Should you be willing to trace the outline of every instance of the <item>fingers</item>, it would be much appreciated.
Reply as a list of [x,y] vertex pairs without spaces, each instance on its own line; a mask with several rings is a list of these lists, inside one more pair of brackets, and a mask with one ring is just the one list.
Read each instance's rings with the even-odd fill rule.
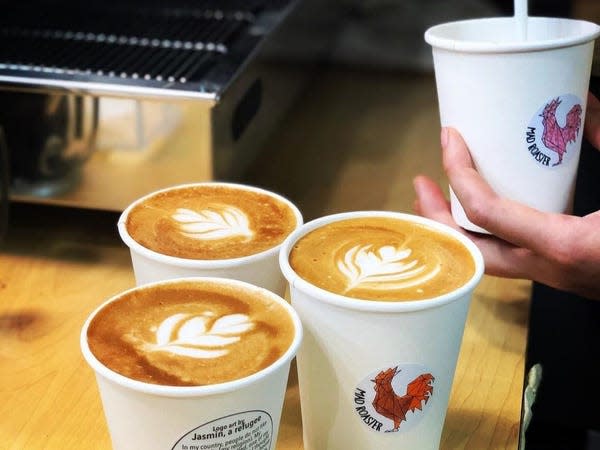
[[584,133],[586,139],[596,148],[600,149],[600,101],[593,94],[588,93],[587,108],[585,120]]
[[559,238],[564,228],[563,222],[567,216],[544,213],[516,202],[498,196],[479,174],[476,170],[471,159],[467,146],[460,134],[455,129],[448,129],[446,138],[442,134],[443,160],[445,169],[452,187],[470,221],[484,228],[494,235],[518,247],[528,248],[534,252],[544,255],[552,246],[553,241]]
[[418,214],[447,225],[458,230],[469,237],[479,248],[483,254],[487,273],[491,275],[513,278],[526,278],[526,270],[530,265],[531,253],[491,236],[470,233],[458,226],[451,215],[450,206],[441,188],[430,178],[423,176],[417,176],[413,181],[416,196],[415,209]]
[[536,255],[527,249],[517,247],[494,236],[474,233],[469,233],[469,236],[480,250],[484,258],[486,274],[496,276],[508,278],[532,279],[531,268],[536,266]]
[[458,229],[459,228],[454,221],[451,214],[449,202],[447,201],[444,193],[438,185],[434,181],[427,177],[421,175],[416,177],[413,181],[414,188],[417,198],[415,206],[415,210],[422,216],[432,219]]
[[466,231],[457,226],[451,214],[450,208],[442,190],[437,184],[427,177],[419,176],[413,181],[417,198],[415,205],[420,214],[455,228],[471,238],[481,251],[484,257],[487,274],[505,277],[531,279],[562,289],[584,289],[585,283],[573,278],[577,273],[588,273],[579,269],[573,272],[572,267],[598,267],[595,263],[585,265],[585,261],[597,261],[598,256],[592,252],[598,248],[596,235],[588,230],[596,230],[600,224],[600,210],[582,218],[560,214],[547,214],[498,196],[482,178],[475,168],[466,144],[456,130],[448,129],[441,136],[444,165],[451,185],[471,221],[489,230],[493,235],[483,235]]

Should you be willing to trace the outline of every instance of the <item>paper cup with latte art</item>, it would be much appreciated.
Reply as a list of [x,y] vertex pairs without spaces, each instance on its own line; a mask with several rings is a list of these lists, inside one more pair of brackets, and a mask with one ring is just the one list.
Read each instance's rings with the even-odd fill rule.
[[284,239],[303,222],[301,213],[293,203],[279,195],[260,188],[232,183],[209,182],[173,186],[147,195],[133,202],[122,214],[118,222],[118,228],[121,238],[130,250],[137,285],[160,280],[194,276],[224,277],[241,280],[270,290],[282,296],[285,291],[285,281],[278,267],[278,251]]
[[305,450],[376,449],[380,450],[404,448],[425,450],[438,448],[471,296],[482,276],[484,268],[482,256],[476,246],[456,230],[424,218],[393,212],[364,211],[332,215],[307,223],[288,238],[280,251],[280,266],[290,285],[291,303],[301,318],[306,336],[297,357]]
[[199,277],[152,283],[125,291],[108,300],[91,314],[82,329],[80,342],[83,355],[95,374],[114,450],[164,449],[175,450],[226,448],[232,450],[248,448],[271,450],[275,448],[290,364],[302,340],[301,322],[289,303],[267,290],[237,280]]

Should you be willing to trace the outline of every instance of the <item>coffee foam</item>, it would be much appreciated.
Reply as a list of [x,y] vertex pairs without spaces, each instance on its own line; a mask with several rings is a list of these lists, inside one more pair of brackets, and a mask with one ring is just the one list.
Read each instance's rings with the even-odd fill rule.
[[232,206],[226,205],[212,205],[211,207],[197,211],[185,208],[178,208],[170,217],[178,224],[179,231],[184,236],[199,240],[213,240],[226,239],[240,236],[251,240],[255,234],[250,228],[248,216],[241,210]]
[[216,358],[227,355],[231,350],[227,347],[240,341],[243,335],[255,326],[254,322],[245,314],[233,314],[217,317],[209,310],[199,315],[177,313],[165,318],[156,328],[153,342],[139,341],[134,334],[125,336],[125,339],[135,345],[139,344],[141,350],[145,352],[164,352],[197,359],[205,359]]
[[295,212],[290,205],[283,200],[260,190],[247,189],[242,186],[215,183],[184,186],[162,191],[143,199],[132,206],[126,217],[126,229],[130,236],[141,245],[161,254],[189,259],[228,259],[256,254],[277,246],[296,228],[298,221]]
[[428,265],[424,263],[422,259],[415,258],[413,250],[409,248],[398,248],[392,245],[384,245],[378,248],[370,244],[363,245],[357,244],[337,255],[335,260],[338,271],[346,276],[347,282],[344,294],[361,287],[375,290],[404,289],[414,286],[424,284],[433,278],[441,271],[441,261],[435,259]]
[[331,292],[353,298],[388,301],[417,300],[435,297],[452,291],[464,285],[475,273],[475,263],[468,249],[459,241],[428,226],[406,220],[383,217],[364,217],[329,223],[306,234],[295,243],[289,257],[290,265],[299,276],[314,285]]
[[285,353],[294,339],[294,324],[285,308],[266,296],[240,287],[207,281],[150,286],[126,293],[100,310],[90,323],[87,334],[89,348],[97,359],[112,370],[132,379],[149,383],[173,386],[197,386],[215,384],[242,378],[257,372],[273,363]]

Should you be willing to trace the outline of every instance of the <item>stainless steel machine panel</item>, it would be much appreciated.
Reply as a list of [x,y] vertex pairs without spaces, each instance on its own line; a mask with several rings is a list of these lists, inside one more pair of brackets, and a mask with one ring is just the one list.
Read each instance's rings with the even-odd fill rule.
[[312,32],[316,10],[326,3],[285,0],[180,0],[168,2],[133,0],[111,4],[94,0],[83,3],[74,0],[26,1],[4,5],[0,23],[0,122],[6,138],[11,168],[11,198],[15,201],[48,203],[119,211],[135,198],[157,188],[179,183],[217,179],[235,180],[258,152],[263,141],[286,110],[326,52],[328,34]]

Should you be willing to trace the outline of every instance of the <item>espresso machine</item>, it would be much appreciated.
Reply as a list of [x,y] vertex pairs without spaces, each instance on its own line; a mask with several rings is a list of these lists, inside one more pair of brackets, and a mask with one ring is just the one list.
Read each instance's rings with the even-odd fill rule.
[[9,169],[9,194],[11,201],[58,205],[118,211],[140,195],[173,184],[212,180],[236,180],[257,155],[265,138],[273,130],[326,55],[335,29],[335,16],[323,1],[275,0],[177,0],[169,2],[133,0],[115,2],[60,0],[26,0],[19,2],[0,2],[0,126],[3,130]]

